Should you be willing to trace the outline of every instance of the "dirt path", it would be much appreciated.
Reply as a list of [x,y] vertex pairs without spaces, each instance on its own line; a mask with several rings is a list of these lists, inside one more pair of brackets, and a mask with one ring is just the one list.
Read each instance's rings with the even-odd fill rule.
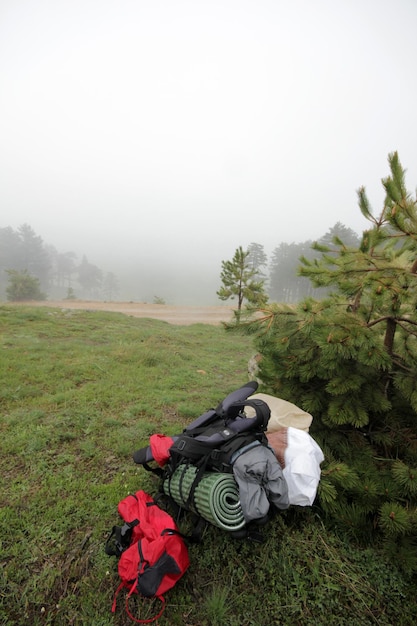
[[54,301],[21,303],[33,306],[39,306],[66,309],[73,309],[107,311],[123,313],[135,317],[143,317],[157,319],[178,325],[190,325],[196,323],[219,325],[223,322],[231,321],[233,314],[233,307],[227,306],[174,306],[158,304],[153,304],[129,302],[111,302],[91,301],[65,300],[63,301]]

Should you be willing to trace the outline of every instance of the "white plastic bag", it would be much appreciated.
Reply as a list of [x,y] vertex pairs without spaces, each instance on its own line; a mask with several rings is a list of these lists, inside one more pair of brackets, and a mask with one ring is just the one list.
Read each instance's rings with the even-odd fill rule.
[[316,495],[321,473],[320,465],[324,458],[323,452],[316,442],[309,434],[295,428],[289,427],[287,435],[288,437],[288,444],[285,453],[285,467],[283,471],[288,486],[290,503],[295,505],[304,506],[308,506],[313,504]]

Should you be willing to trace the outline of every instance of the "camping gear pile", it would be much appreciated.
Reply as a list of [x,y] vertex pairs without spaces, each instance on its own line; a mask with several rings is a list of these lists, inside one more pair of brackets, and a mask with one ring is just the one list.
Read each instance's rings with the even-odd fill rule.
[[[293,404],[267,394],[257,393],[258,383],[252,380],[227,396],[217,407],[202,414],[179,434],[171,437],[156,432],[150,437],[149,445],[136,451],[133,455],[134,462],[160,476],[162,492],[178,510],[192,511],[202,520],[230,533],[234,537],[262,540],[258,529],[267,522],[272,512],[287,509],[290,505],[311,506],[315,499],[320,478],[320,465],[324,458],[322,450],[309,434],[312,416]],[[112,535],[114,548],[107,553],[120,556],[119,571],[123,586],[130,587],[129,594],[141,591],[141,576],[147,575],[161,583],[161,588],[172,586],[189,565],[184,558],[181,567],[174,568],[177,578],[172,578],[172,570],[164,570],[167,554],[161,547],[149,562],[140,551],[145,537],[139,535],[137,529],[147,530],[138,513],[137,519],[127,519],[124,505],[119,502],[119,513],[127,524],[113,529]],[[161,523],[166,528],[157,527],[157,538],[153,529],[152,540],[161,542],[161,537],[174,537],[182,553],[186,544],[171,516]],[[121,559],[130,549],[134,555],[133,567],[137,573],[129,582]],[[163,597],[154,583],[153,593],[147,593],[148,597]],[[167,515],[150,497],[155,515],[158,509]],[[156,568],[158,574],[146,574],[147,570]],[[130,559],[128,568],[132,576]]]
[[[211,523],[231,532],[241,529],[252,522],[264,523],[272,506],[281,511],[291,505],[308,506],[314,502],[320,477],[320,464],[324,458],[321,449],[308,433],[312,420],[312,416],[291,403],[266,394],[255,393],[259,384],[252,380],[230,394],[214,409],[205,412],[185,428],[181,434],[171,437],[157,433],[150,437],[149,445],[135,452],[133,458],[136,463],[162,477],[162,489],[180,508],[193,511]],[[221,499],[217,497],[217,484],[224,485]],[[158,467],[150,466],[153,460]]]

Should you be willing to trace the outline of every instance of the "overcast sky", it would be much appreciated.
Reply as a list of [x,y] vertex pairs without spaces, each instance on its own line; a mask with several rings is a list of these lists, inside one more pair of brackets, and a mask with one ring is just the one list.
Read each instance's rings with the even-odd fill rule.
[[408,188],[417,188],[417,0],[117,0],[0,0],[0,227],[29,224],[42,239],[62,252],[72,250],[106,269],[132,263],[144,268],[166,260],[171,272],[183,257],[190,258],[194,269],[209,263],[218,277],[221,260],[231,258],[238,245],[262,244],[268,254],[283,241],[290,243],[319,238],[338,221],[360,233],[367,225],[357,206],[356,189],[365,184],[376,213],[381,209],[383,193],[380,181],[388,172],[387,155],[396,149],[407,172]]

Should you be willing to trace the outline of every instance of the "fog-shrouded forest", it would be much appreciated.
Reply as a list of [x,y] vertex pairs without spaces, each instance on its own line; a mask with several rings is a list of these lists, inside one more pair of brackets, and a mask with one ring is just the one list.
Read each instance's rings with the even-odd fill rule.
[[[176,268],[171,259],[167,258],[158,266],[139,267],[133,262],[123,267],[119,264],[110,271],[101,269],[87,253],[80,256],[72,251],[60,251],[51,243],[46,243],[29,224],[24,224],[15,230],[9,226],[0,228],[0,300],[6,300],[11,271],[24,272],[37,279],[44,298],[50,300],[77,299],[115,301],[160,302],[175,305],[196,305],[205,306],[222,304],[216,295],[220,282],[220,266],[207,269],[200,268],[193,258],[181,268]],[[314,289],[307,278],[297,276],[301,256],[312,259],[319,253],[312,249],[313,239],[302,242],[278,242],[270,255],[266,253],[262,242],[253,242],[246,248],[250,253],[248,258],[258,275],[265,283],[265,289],[272,301],[294,303],[309,295],[319,295],[318,290]],[[336,235],[348,246],[357,246],[361,237],[351,229],[338,222],[319,238],[318,243],[329,245]],[[111,262],[111,251],[108,256]]]

